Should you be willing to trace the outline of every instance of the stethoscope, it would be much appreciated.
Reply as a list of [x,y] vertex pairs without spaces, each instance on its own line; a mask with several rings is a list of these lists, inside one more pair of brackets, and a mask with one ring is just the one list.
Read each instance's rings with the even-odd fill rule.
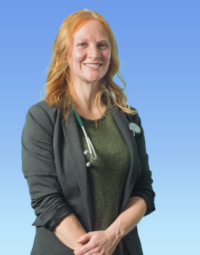
[[97,156],[95,150],[87,133],[79,116],[75,108],[73,110],[78,123],[82,130],[86,140],[87,144],[88,150],[84,150],[83,154],[90,157],[90,161],[86,163],[86,166],[89,167],[91,166],[92,160],[97,160]]
[[[82,130],[86,140],[87,144],[88,150],[84,150],[83,154],[90,157],[90,161],[86,163],[86,167],[90,167],[92,163],[92,160],[97,160],[97,157],[96,152],[88,135],[78,114],[75,108],[73,110],[77,121]],[[129,129],[132,131],[134,136],[135,136],[135,133],[141,133],[141,129],[137,124],[133,122],[129,122]]]

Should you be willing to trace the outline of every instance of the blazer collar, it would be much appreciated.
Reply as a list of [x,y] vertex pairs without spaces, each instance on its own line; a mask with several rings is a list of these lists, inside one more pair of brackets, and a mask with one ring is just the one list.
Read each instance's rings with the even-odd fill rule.
[[[78,124],[73,111],[69,116],[68,126],[66,126],[66,122],[63,122],[63,129],[65,137],[69,147],[70,155],[72,162],[74,166],[74,171],[76,175],[77,180],[87,209],[87,213],[89,226],[92,232],[93,226],[93,219],[91,203],[92,202],[91,198],[90,193],[89,179],[88,179],[85,155],[84,156],[78,129]],[[134,137],[132,132],[129,128],[129,122],[126,116],[126,114],[117,107],[111,106],[110,111],[114,120],[126,142],[130,152],[131,160],[130,170],[127,178],[124,190],[122,196],[119,209],[119,213],[121,213],[129,199],[139,170],[137,149],[137,145]]]

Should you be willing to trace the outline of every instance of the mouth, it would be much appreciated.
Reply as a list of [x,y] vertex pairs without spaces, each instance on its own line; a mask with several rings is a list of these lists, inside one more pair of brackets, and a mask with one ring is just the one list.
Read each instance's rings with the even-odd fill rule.
[[84,65],[91,69],[97,70],[98,69],[103,65],[101,63],[97,64],[92,64],[86,63],[88,64],[84,63]]
[[82,63],[87,66],[98,67],[102,65],[101,63]]

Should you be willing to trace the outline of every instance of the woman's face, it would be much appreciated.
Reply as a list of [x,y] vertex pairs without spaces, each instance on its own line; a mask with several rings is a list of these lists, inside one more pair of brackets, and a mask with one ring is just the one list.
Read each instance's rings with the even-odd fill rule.
[[[105,76],[109,67],[111,55],[111,50],[108,35],[101,22],[97,20],[90,20],[85,23],[75,34],[74,38],[72,42],[71,54],[72,54],[70,59],[66,58],[69,64],[70,70],[70,76],[74,82],[79,84],[84,83],[97,85],[99,80]],[[89,64],[96,64],[94,63],[102,64],[99,66],[89,66]]]

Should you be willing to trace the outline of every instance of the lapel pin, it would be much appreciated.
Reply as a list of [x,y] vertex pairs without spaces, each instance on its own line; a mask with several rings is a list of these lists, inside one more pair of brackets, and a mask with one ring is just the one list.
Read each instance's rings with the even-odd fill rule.
[[135,133],[141,133],[141,129],[136,123],[130,122],[129,125],[130,130]]

